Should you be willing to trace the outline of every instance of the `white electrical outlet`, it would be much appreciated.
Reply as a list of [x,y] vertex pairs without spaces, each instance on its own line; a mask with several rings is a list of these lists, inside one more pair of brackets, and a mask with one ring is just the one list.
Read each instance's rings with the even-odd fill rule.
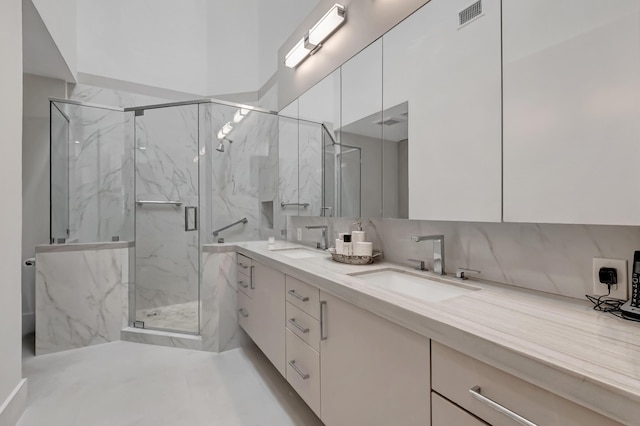
[[628,300],[628,276],[627,261],[625,260],[600,258],[593,258],[593,295],[606,295],[608,291],[607,285],[600,283],[599,276],[599,270],[603,267],[616,268],[618,285],[612,285],[610,297],[617,298],[624,300]]
[[302,235],[302,228],[297,228],[297,241],[302,241],[303,236]]

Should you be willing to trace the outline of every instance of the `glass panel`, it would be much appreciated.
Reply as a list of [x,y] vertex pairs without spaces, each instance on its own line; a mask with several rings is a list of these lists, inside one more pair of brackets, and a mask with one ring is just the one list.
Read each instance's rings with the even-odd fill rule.
[[52,242],[62,241],[63,238],[66,241],[69,237],[69,172],[69,129],[70,125],[68,116],[52,101],[50,107],[51,180],[51,233],[50,237]]
[[100,242],[111,241],[115,238],[128,241],[133,239],[133,147],[131,114],[99,108],[53,102],[51,109],[51,232],[54,239],[65,238],[67,242]]
[[[346,155],[347,150],[342,156],[341,174],[342,200],[342,216],[348,216],[347,212],[352,213],[355,209],[348,206],[357,204],[355,196],[351,191],[360,186],[361,196],[360,217],[381,217],[383,210],[383,198],[382,194],[383,180],[383,138],[382,129],[386,124],[382,115],[382,39],[379,39],[342,65],[342,116],[340,133],[341,144],[351,147],[360,148],[361,169],[359,174],[354,159],[355,154]],[[349,182],[353,178],[360,180],[360,182]],[[356,166],[356,170],[349,169]]]
[[146,110],[143,115],[135,117],[135,137],[136,247],[136,287],[135,292],[136,320],[144,322],[145,328],[157,328],[197,334],[199,329],[199,234],[197,230],[187,231],[185,208],[199,206],[199,170],[198,105],[189,105]]
[[286,229],[278,202],[278,116],[244,108],[213,104],[200,105],[200,118],[202,140],[199,154],[201,179],[205,196],[201,200],[203,224],[203,244],[223,242],[264,240],[269,236],[280,236],[280,229]]

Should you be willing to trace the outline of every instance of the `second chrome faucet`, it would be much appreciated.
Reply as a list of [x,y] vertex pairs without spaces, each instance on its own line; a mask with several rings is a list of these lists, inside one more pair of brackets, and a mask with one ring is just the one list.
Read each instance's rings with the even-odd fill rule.
[[445,246],[444,235],[431,235],[427,236],[414,236],[410,239],[415,242],[428,241],[433,241],[433,272],[442,275],[446,275],[445,262]]

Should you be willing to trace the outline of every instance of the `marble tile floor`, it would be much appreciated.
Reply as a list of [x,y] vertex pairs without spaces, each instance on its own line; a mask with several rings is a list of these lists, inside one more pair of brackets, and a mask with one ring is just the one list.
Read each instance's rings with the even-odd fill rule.
[[285,426],[290,425],[323,425],[255,346],[240,348],[218,354],[184,349],[155,346],[120,341],[36,357],[28,346],[33,343],[27,339],[23,355],[23,375],[28,378],[29,394],[28,407],[17,426],[138,426],[218,425],[222,426],[253,425]]
[[183,331],[194,332],[198,332],[198,301],[170,305],[138,310],[136,312],[136,319],[145,322],[145,328],[152,328]]

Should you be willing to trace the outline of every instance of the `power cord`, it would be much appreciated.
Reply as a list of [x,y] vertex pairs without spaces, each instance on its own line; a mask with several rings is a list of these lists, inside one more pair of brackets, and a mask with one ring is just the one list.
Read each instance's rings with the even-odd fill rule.
[[610,298],[611,290],[611,284],[607,284],[608,288],[608,293],[605,295],[601,295],[597,297],[590,295],[585,295],[588,300],[594,304],[593,308],[594,310],[609,313],[619,318],[636,322],[640,322],[640,320],[635,319],[623,316],[620,307],[627,301],[620,299],[614,298]]

